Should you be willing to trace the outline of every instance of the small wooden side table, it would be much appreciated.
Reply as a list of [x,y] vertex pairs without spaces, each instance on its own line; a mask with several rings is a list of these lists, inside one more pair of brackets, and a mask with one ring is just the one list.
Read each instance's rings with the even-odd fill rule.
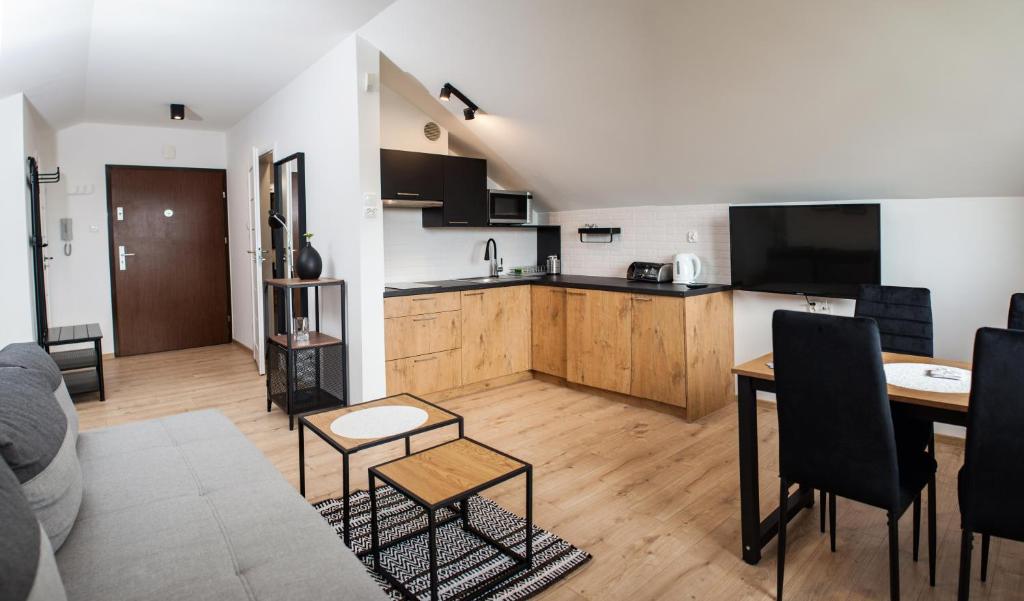
[[[379,544],[376,480],[381,480],[425,510],[427,517],[430,593],[431,601],[438,601],[437,529],[440,525],[437,520],[437,510],[458,504],[463,528],[509,557],[514,563],[489,578],[457,593],[458,598],[469,598],[485,590],[494,583],[531,566],[533,559],[532,494],[532,465],[469,438],[461,438],[369,469],[369,483],[371,506],[371,540],[374,570],[409,599],[418,599],[402,583],[381,566],[380,555],[382,550],[404,541],[423,532],[410,533],[384,545]],[[468,501],[471,496],[520,475],[525,475],[525,554],[519,555],[509,546],[489,536],[472,525]]]
[[[91,323],[49,328],[44,339],[39,344],[48,352],[57,364],[70,394],[75,395],[98,391],[101,401],[105,401],[105,391],[102,361],[102,333],[98,323]],[[53,351],[53,347],[91,342],[94,348],[65,351]]]
[[[305,457],[304,428],[308,429],[341,454],[343,466],[342,472],[344,541],[347,546],[351,544],[350,527],[350,481],[349,458],[352,454],[405,438],[405,455],[411,454],[411,437],[420,434],[451,425],[457,425],[459,439],[464,436],[464,422],[461,416],[415,396],[407,394],[400,394],[347,407],[305,414],[300,416],[298,433],[299,447],[300,493],[305,497]],[[336,419],[344,415],[372,408],[386,406],[409,406],[423,410],[427,415],[426,421],[414,428],[401,431],[389,435],[372,438],[347,438],[339,435],[332,431],[331,426]]]

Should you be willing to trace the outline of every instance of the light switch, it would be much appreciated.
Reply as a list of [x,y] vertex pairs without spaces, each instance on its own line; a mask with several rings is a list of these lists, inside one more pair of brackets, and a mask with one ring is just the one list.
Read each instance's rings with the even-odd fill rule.
[[164,145],[162,148],[162,154],[163,158],[168,159],[172,159],[176,158],[176,147],[173,145]]

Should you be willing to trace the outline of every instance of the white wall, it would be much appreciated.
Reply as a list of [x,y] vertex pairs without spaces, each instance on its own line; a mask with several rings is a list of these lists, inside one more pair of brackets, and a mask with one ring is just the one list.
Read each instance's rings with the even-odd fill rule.
[[26,142],[25,97],[19,93],[0,99],[0,210],[5,216],[10,228],[6,234],[0,237],[0,256],[4,257],[0,274],[4,282],[4,291],[0,299],[0,347],[11,342],[34,340],[34,324],[33,293],[28,240],[30,229],[25,177]]
[[[85,123],[57,131],[57,159],[62,171],[62,183],[50,185],[46,216],[50,255],[54,257],[47,272],[49,291],[49,317],[51,325],[99,322],[104,335],[103,344],[104,352],[114,352],[114,336],[110,286],[106,183],[106,165],[134,165],[180,167],[226,168],[225,133],[198,130]],[[69,216],[73,221],[72,255],[65,257],[60,239],[59,220]],[[165,146],[173,146],[176,157],[169,160],[163,156]]]
[[[683,252],[696,254],[702,260],[702,272],[698,279],[703,282],[730,282],[728,206],[721,204],[704,205],[650,206],[565,211],[542,214],[541,218],[550,224],[561,225],[562,272],[613,277],[624,277],[629,264],[635,261],[670,263],[674,254]],[[611,244],[589,242],[581,244],[577,230],[586,224],[595,224],[600,227],[622,227],[622,235],[615,235]],[[690,230],[697,233],[697,243],[687,243],[687,234]]]
[[[483,260],[485,241],[494,237],[506,269],[516,266],[533,265],[536,261],[536,231],[481,228],[422,228],[421,209],[386,209],[383,221],[385,282],[405,282],[488,275],[488,263]],[[448,133],[443,127],[439,141],[431,142],[423,135],[423,125],[432,119],[403,97],[385,86],[382,90],[381,115],[381,147],[389,149],[449,154]]]
[[[936,356],[952,359],[971,360],[975,330],[983,326],[1005,327],[1010,294],[1024,290],[1024,197],[1003,198],[899,199],[881,201],[882,243],[882,280],[884,284],[927,287],[932,293]],[[671,248],[694,249],[710,266],[708,280],[729,282],[729,236],[727,205],[651,207],[547,213],[549,222],[563,224],[563,273],[622,276],[629,260],[665,260]],[[771,350],[771,318],[775,309],[806,310],[804,298],[793,295],[735,292],[735,361],[747,361]],[[584,223],[623,227],[622,241],[609,245],[574,243],[575,228]],[[854,304],[852,300],[831,300],[833,314],[853,315]],[[692,228],[699,232],[699,244],[686,244],[686,232]]]
[[380,140],[381,148],[448,155],[449,149],[448,129],[440,127],[440,135],[437,141],[431,141],[424,135],[423,128],[432,119],[399,94],[385,85],[381,85],[380,121]]
[[[379,90],[363,91],[365,73],[372,73],[379,82],[379,52],[360,38],[351,35],[228,131],[228,179],[230,246],[232,281],[233,336],[245,345],[252,346],[252,283],[249,254],[249,177],[253,148],[273,147],[276,159],[298,152],[305,153],[307,228],[316,234],[312,241],[324,260],[323,275],[347,280],[348,323],[351,396],[355,402],[378,397],[385,393],[383,338],[383,260],[381,219],[364,217],[364,193],[372,194],[369,203],[379,210]],[[324,331],[338,335],[340,323],[331,292],[325,292],[323,307]]]

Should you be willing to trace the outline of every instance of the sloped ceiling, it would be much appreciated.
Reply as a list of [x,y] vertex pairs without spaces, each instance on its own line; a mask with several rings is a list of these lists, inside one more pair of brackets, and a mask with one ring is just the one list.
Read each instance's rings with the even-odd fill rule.
[[[465,125],[529,184],[542,204],[557,209],[631,205],[958,196],[1024,195],[1024,3],[1017,0],[769,0],[399,0],[369,22],[359,32],[434,94],[449,80],[486,111]],[[460,114],[462,106],[455,102],[447,110]]]
[[0,97],[22,90],[51,125],[58,128],[84,121],[170,126],[168,103],[185,103],[190,109],[186,120],[175,126],[217,130],[227,129],[394,0],[2,0],[0,39]]

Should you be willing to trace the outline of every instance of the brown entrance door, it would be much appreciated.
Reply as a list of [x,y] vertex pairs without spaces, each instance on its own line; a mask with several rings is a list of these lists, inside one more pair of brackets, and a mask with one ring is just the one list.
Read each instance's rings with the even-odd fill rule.
[[114,166],[107,166],[107,182],[112,294],[115,331],[115,354],[123,356],[227,343],[231,341],[225,170]]

